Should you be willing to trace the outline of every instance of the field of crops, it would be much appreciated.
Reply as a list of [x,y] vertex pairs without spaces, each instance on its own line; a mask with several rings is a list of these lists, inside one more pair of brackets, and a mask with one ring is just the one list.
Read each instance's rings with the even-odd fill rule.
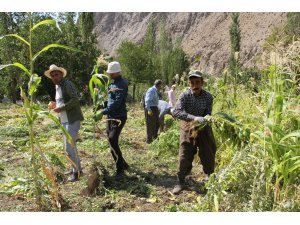
[[[226,211],[300,211],[300,169],[299,96],[295,94],[297,90],[287,88],[290,84],[272,66],[259,86],[257,91],[253,91],[253,86],[238,85],[237,87],[225,83],[223,79],[211,79],[206,87],[215,97],[212,120],[212,124],[218,147],[216,171],[208,183],[203,183],[203,176],[199,159],[195,159],[192,173],[188,178],[189,189],[177,196],[172,195],[171,191],[176,182],[176,170],[179,145],[179,122],[170,116],[166,117],[166,131],[160,134],[159,139],[148,145],[146,141],[144,112],[140,105],[131,103],[128,107],[129,111],[128,121],[121,135],[120,144],[125,158],[131,167],[124,181],[114,181],[114,163],[111,157],[105,133],[105,121],[98,122],[96,132],[96,160],[101,163],[104,172],[101,176],[101,181],[94,195],[89,197],[82,195],[82,190],[86,187],[93,161],[93,113],[91,107],[83,107],[85,118],[80,131],[79,152],[82,161],[84,173],[79,182],[67,183],[63,173],[69,163],[64,156],[61,131],[55,123],[47,117],[39,117],[33,127],[33,133],[39,141],[39,147],[47,162],[37,156],[41,200],[44,211],[156,211]],[[1,211],[37,211],[34,178],[28,129],[23,107],[10,104],[1,104],[0,153],[0,179]],[[44,166],[52,167],[56,182],[55,186],[43,171]],[[59,205],[55,200],[54,195],[59,197]]]
[[[35,23],[32,13],[27,13],[28,25],[24,26],[28,31],[24,37],[14,34],[3,35],[0,39],[14,38],[21,42],[26,52],[27,63],[11,62],[10,56],[6,64],[0,65],[0,70],[4,71],[12,67],[19,72],[28,85],[23,86],[23,82],[19,81],[20,93],[24,105],[0,103],[0,211],[35,211],[122,212],[134,211],[145,212],[251,212],[279,211],[284,212],[300,212],[300,113],[299,56],[300,42],[292,40],[288,47],[271,52],[269,62],[263,69],[247,69],[242,67],[239,61],[238,49],[232,49],[230,57],[229,68],[224,70],[219,76],[207,76],[205,89],[214,95],[213,113],[209,120],[213,129],[217,144],[216,167],[208,182],[204,182],[204,176],[199,158],[195,158],[193,172],[187,177],[188,189],[177,195],[173,195],[171,191],[176,183],[176,171],[179,146],[179,121],[167,116],[165,120],[166,130],[150,145],[146,144],[146,140],[144,111],[136,100],[128,103],[128,119],[120,138],[120,146],[124,156],[130,167],[124,180],[114,180],[115,166],[109,148],[105,130],[106,118],[96,109],[107,100],[109,78],[98,71],[108,65],[97,63],[89,76],[89,90],[93,106],[83,106],[84,119],[77,144],[83,167],[83,173],[78,182],[68,183],[64,174],[68,168],[69,162],[63,149],[62,137],[64,133],[69,141],[71,137],[59,122],[54,112],[48,110],[46,101],[38,103],[36,98],[42,85],[42,77],[35,72],[35,64],[49,49],[56,48],[69,51],[73,54],[85,54],[85,52],[75,48],[55,43],[33,47],[38,38],[34,34],[41,27],[52,26],[56,29],[60,29],[57,21],[50,19]],[[161,69],[167,69],[164,60],[173,55],[162,47],[159,61],[151,59],[156,53],[146,55],[151,61],[160,62]],[[177,95],[187,88],[187,78],[182,74],[176,81],[178,85]],[[85,191],[95,171],[99,172],[99,178],[89,193]],[[233,18],[232,34],[239,38],[238,25],[238,14],[234,13]],[[135,46],[139,52],[144,53],[144,46]],[[129,90],[135,90],[136,85],[133,79]],[[137,84],[153,83],[136,80]],[[170,80],[176,78],[170,70]],[[179,64],[173,61],[173,69]],[[18,80],[12,80],[16,87]],[[186,64],[185,57],[181,57]],[[130,47],[125,51],[134,49]],[[83,14],[82,19],[87,15]]]

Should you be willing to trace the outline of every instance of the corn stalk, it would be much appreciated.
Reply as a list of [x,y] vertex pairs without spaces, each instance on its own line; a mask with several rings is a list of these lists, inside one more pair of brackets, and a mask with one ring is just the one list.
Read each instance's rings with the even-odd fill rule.
[[96,136],[96,128],[97,122],[101,121],[103,116],[102,112],[97,110],[105,107],[105,102],[107,101],[108,93],[108,87],[110,83],[109,79],[106,75],[98,73],[98,67],[96,64],[92,73],[93,74],[89,82],[89,88],[93,103],[93,157],[94,165],[96,162],[95,148]]
[[0,65],[0,70],[12,66],[19,68],[29,77],[28,90],[27,94],[21,87],[21,96],[24,101],[23,109],[27,122],[29,133],[29,137],[31,153],[31,161],[33,170],[32,175],[35,188],[34,192],[37,206],[39,211],[46,208],[46,203],[42,197],[43,191],[44,189],[49,190],[49,187],[44,188],[41,183],[42,177],[39,172],[40,168],[43,170],[45,177],[51,181],[54,190],[50,191],[58,208],[61,209],[61,207],[58,190],[54,173],[52,168],[43,151],[40,147],[38,139],[35,134],[34,129],[34,123],[39,116],[46,116],[57,124],[65,135],[69,143],[73,144],[72,138],[55,116],[54,116],[48,111],[43,109],[35,103],[33,97],[36,92],[41,81],[41,77],[34,73],[34,62],[42,53],[46,52],[51,48],[61,48],[78,52],[79,50],[66,46],[57,44],[50,44],[42,48],[41,50],[34,54],[32,50],[33,43],[32,42],[32,35],[39,26],[46,25],[54,25],[60,30],[58,23],[53,20],[45,20],[33,25],[32,20],[31,13],[28,13],[30,26],[29,27],[28,40],[16,34],[10,34],[0,37],[0,39],[11,37],[16,38],[24,43],[28,49],[29,61],[29,69],[22,64],[17,62],[10,64]]

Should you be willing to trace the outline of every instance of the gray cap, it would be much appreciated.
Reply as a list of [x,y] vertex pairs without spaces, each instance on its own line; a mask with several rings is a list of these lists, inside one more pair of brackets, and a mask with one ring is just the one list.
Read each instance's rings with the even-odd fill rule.
[[200,71],[196,70],[195,71],[191,71],[189,74],[188,78],[195,77],[203,78],[203,75]]
[[162,80],[158,79],[156,81],[155,79],[154,85],[157,85],[155,86],[162,84]]

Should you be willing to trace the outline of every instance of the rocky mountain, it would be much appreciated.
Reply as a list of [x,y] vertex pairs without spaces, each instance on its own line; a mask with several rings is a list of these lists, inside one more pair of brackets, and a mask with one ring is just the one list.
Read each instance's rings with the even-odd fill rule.
[[[115,55],[118,47],[122,41],[129,40],[136,43],[141,41],[145,34],[149,22],[151,18],[158,20],[161,18],[166,18],[166,27],[167,31],[173,39],[180,36],[182,39],[182,47],[191,58],[201,58],[200,62],[194,64],[195,68],[211,73],[217,73],[223,69],[227,63],[230,51],[230,40],[229,29],[231,22],[230,13],[221,12],[219,13],[197,12],[180,12],[176,13],[160,12],[151,13],[147,12],[128,12],[124,13],[116,12],[98,12],[94,14],[94,32],[97,36],[98,46],[102,49],[106,49],[109,54]],[[241,33],[241,50],[239,54],[240,59],[244,66],[259,66],[259,61],[257,60],[262,52],[262,48],[266,38],[270,35],[274,27],[284,23],[286,19],[286,13],[241,13],[239,18]]]

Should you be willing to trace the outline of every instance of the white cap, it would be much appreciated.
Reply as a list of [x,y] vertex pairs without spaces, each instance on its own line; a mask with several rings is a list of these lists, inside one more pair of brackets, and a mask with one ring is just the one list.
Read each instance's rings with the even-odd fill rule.
[[111,62],[108,64],[108,68],[106,72],[110,74],[115,73],[121,72],[121,67],[119,62],[113,61],[115,62]]

